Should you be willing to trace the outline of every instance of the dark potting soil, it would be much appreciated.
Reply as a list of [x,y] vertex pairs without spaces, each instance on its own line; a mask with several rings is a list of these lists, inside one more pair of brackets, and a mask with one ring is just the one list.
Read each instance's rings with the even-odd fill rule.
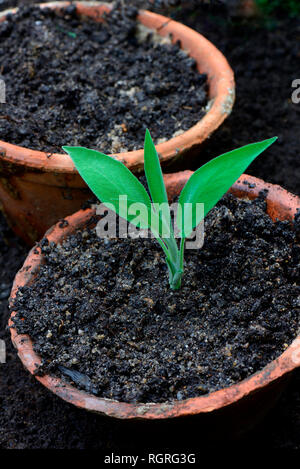
[[172,45],[168,39],[161,41],[160,36],[141,26],[136,19],[138,10],[133,7],[116,6],[112,13],[108,14],[103,24],[78,17],[75,6],[69,6],[60,14],[48,9],[42,10],[32,7],[22,7],[17,15],[10,15],[7,21],[0,25],[0,36],[1,74],[7,85],[6,103],[0,117],[0,139],[30,148],[61,152],[61,145],[82,145],[110,153],[114,153],[142,148],[146,127],[150,129],[154,139],[158,143],[180,134],[194,125],[205,115],[207,102],[206,75],[198,73],[195,61],[180,49],[180,44]]
[[[205,227],[205,244],[201,250],[186,250],[186,265],[182,289],[178,291],[170,290],[163,254],[152,240],[104,240],[97,237],[95,230],[79,231],[64,242],[62,246],[50,245],[45,238],[41,244],[46,261],[33,285],[22,288],[14,306],[19,311],[15,322],[18,333],[28,333],[33,338],[35,351],[43,358],[43,364],[36,370],[38,374],[49,373],[71,378],[79,387],[100,396],[127,402],[160,402],[197,396],[231,385],[259,370],[283,352],[297,334],[299,326],[300,298],[299,270],[300,248],[296,240],[296,232],[291,229],[289,222],[273,223],[265,212],[266,205],[263,194],[255,202],[239,201],[232,196],[226,196],[207,217]],[[299,235],[299,216],[295,226]]]

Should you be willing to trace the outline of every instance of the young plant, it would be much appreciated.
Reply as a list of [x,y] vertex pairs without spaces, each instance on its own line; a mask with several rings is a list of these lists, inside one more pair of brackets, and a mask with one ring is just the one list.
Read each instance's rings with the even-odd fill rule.
[[[175,290],[180,289],[184,267],[184,252],[185,240],[252,162],[255,158],[273,143],[277,137],[250,144],[226,153],[210,161],[194,172],[185,185],[179,197],[177,216],[175,221],[180,241],[179,249],[174,235],[167,195],[158,155],[148,129],[145,136],[144,151],[144,168],[152,203],[149,196],[144,187],[128,168],[114,158],[94,150],[81,147],[74,147],[64,146],[63,150],[69,154],[82,178],[104,205],[108,205],[119,215],[140,229],[150,229],[164,251],[165,257],[169,272],[170,287]],[[133,204],[138,203],[142,205],[138,218],[127,203]],[[195,210],[196,204],[203,204],[204,210]]]

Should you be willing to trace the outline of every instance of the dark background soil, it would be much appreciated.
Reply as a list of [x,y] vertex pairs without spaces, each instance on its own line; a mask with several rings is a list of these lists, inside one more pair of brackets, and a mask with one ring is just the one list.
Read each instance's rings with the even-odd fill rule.
[[[263,25],[231,18],[225,20],[224,8],[191,10],[177,7],[170,11],[176,18],[202,32],[224,52],[234,69],[237,83],[237,100],[232,115],[214,136],[201,156],[201,161],[239,145],[278,134],[279,143],[271,149],[266,157],[262,157],[248,171],[252,174],[282,185],[295,193],[300,194],[299,127],[300,105],[291,104],[291,82],[299,77],[300,33],[300,19],[270,19]],[[25,257],[26,251],[8,230],[2,218],[0,228],[0,338],[5,338],[8,352],[6,365],[0,364],[0,448],[94,448],[124,453],[124,449],[173,448],[179,450],[178,438],[184,438],[181,447],[202,449],[199,439],[186,443],[183,435],[174,431],[163,436],[152,432],[142,433],[131,425],[104,419],[76,409],[50,394],[24,370],[10,343],[8,333],[4,331],[8,316],[7,301],[10,285],[17,270]],[[260,425],[237,444],[239,448],[244,447],[251,450],[261,448],[300,448],[300,375],[298,371],[277,405]],[[8,2],[0,2],[0,7],[6,7]],[[212,447],[219,448],[220,444],[215,442]]]

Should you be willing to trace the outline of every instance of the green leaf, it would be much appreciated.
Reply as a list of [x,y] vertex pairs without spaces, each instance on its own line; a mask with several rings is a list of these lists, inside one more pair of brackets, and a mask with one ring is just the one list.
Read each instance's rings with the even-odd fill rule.
[[[144,168],[148,186],[151,196],[153,203],[161,205],[159,214],[163,217],[166,229],[170,231],[170,235],[171,237],[173,232],[171,224],[171,218],[170,211],[167,194],[164,182],[160,163],[158,155],[150,134],[148,128],[145,135],[144,150]],[[160,234],[162,234],[163,227],[160,227]]]
[[[188,237],[192,231],[230,188],[256,157],[271,145],[278,137],[247,145],[224,154],[210,161],[194,172],[184,187],[180,195],[178,203],[182,210],[182,217],[180,217],[180,210],[178,210],[177,223],[181,237]],[[195,203],[204,203],[204,213],[200,213],[196,214]]]
[[144,150],[144,165],[145,173],[149,189],[153,202],[159,204],[164,203],[168,203],[167,193],[164,182],[161,168],[158,155],[150,134],[148,128],[145,135]]
[[[73,147],[63,146],[63,150],[69,154],[81,176],[100,201],[105,204],[111,204],[114,208],[115,212],[140,228],[145,229],[149,227],[151,220],[151,212],[153,212],[150,199],[144,187],[125,165],[111,157],[97,151],[81,147]],[[145,205],[145,217],[141,212],[139,216],[141,223],[134,223],[137,214],[128,214],[129,204],[138,203]],[[127,196],[128,205],[122,200],[122,196]]]

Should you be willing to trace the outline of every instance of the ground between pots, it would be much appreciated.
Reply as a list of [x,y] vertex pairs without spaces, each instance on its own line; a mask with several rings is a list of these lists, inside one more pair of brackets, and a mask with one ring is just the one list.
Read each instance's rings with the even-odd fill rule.
[[278,136],[278,143],[264,156],[252,164],[247,172],[272,183],[281,185],[296,194],[300,194],[300,165],[298,128],[299,124],[300,103],[292,103],[292,93],[296,90],[292,86],[293,81],[300,78],[297,66],[300,54],[300,17],[292,18],[283,15],[279,18],[245,20],[231,16],[229,10],[225,16],[223,8],[218,14],[217,6],[214,10],[202,10],[180,9],[173,17],[195,29],[209,39],[222,51],[234,70],[236,82],[236,101],[231,115],[207,143],[207,147],[200,152],[195,163],[190,165],[190,169],[194,169],[214,156],[245,144],[276,135]]
[[[259,130],[252,118],[254,111],[251,106],[258,106],[257,95],[267,103],[272,92],[272,102],[268,107],[268,112],[260,112],[261,132],[267,124],[274,133],[280,128],[281,142],[279,153],[272,150],[265,165],[258,164],[253,174],[264,177],[271,182],[279,183],[300,195],[299,176],[299,156],[297,139],[298,125],[298,107],[290,104],[290,83],[295,77],[295,68],[298,46],[294,38],[299,30],[299,21],[283,18],[275,20],[275,25],[266,29],[264,25],[254,25],[248,22],[224,22],[224,15],[214,9],[214,13],[201,10],[198,14],[184,9],[175,16],[204,34],[225,53],[235,70],[238,98],[232,115],[221,129],[216,144],[212,138],[206,156],[226,150],[234,137],[238,144],[248,143]],[[7,349],[7,365],[0,364],[1,393],[0,434],[0,448],[76,448],[114,450],[130,449],[169,448],[176,450],[183,447],[201,449],[198,436],[199,428],[193,432],[197,439],[186,441],[182,432],[180,436],[172,430],[156,437],[155,433],[142,433],[132,425],[103,419],[75,408],[49,393],[24,370],[11,344],[9,335],[5,328],[8,318],[7,299],[10,286],[16,271],[21,266],[27,251],[8,229],[6,224],[1,217],[0,229],[1,235],[0,252],[1,280],[4,284],[0,303],[1,325],[0,338],[5,338]],[[300,373],[296,372],[289,386],[276,406],[268,415],[262,424],[239,441],[239,448],[252,449],[291,448],[296,449],[300,447]],[[4,7],[15,5],[15,1],[5,0]],[[280,112],[284,115],[285,125],[281,126]],[[227,451],[231,448],[236,452],[236,444],[226,446]],[[220,449],[219,441],[211,446]],[[264,69],[266,62],[271,76]],[[240,35],[244,36],[248,39],[241,42]]]

